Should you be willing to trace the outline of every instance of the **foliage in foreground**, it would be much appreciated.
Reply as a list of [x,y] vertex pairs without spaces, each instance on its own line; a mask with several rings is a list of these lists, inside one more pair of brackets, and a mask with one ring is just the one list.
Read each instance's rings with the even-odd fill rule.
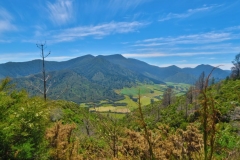
[[2,85],[0,92],[0,140],[0,154],[2,159],[40,159],[44,157],[47,150],[45,150],[45,138],[44,140],[45,129],[48,125],[49,120],[48,115],[49,109],[48,111],[49,106],[41,99],[36,97],[32,98],[28,98],[27,92],[21,91],[19,92],[13,91],[9,93],[7,82],[6,84],[7,79],[2,81]]
[[[202,119],[203,113],[201,112],[204,100],[201,95],[174,97],[167,106],[164,101],[155,102],[138,110],[131,112],[122,119],[118,119],[113,113],[103,115],[97,112],[93,113],[89,112],[87,108],[81,108],[75,103],[64,101],[53,101],[49,100],[45,101],[38,97],[29,98],[26,92],[22,91],[14,91],[9,84],[9,80],[5,79],[0,86],[0,159],[87,159],[193,159],[204,159],[204,143]],[[226,80],[206,88],[207,103],[210,107],[213,102],[218,114],[211,114],[214,112],[209,112],[208,119],[215,115],[214,119],[207,124],[209,126],[214,123],[216,132],[207,131],[209,137],[213,136],[214,142],[211,147],[211,137],[207,141],[207,148],[209,152],[213,148],[213,159],[236,159],[239,155],[239,147],[240,140],[237,129],[233,127],[231,118],[233,110],[239,107],[240,103],[240,80]],[[149,149],[150,145],[152,149],[152,154]]]

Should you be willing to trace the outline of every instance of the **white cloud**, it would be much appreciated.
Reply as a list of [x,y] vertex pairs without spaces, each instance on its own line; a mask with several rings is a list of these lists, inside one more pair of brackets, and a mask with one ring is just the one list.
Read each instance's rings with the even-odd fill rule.
[[73,56],[52,56],[54,57],[50,56],[47,58],[47,61],[64,61],[69,60],[77,57]]
[[186,35],[175,37],[164,37],[148,39],[140,41],[138,41],[132,46],[140,46],[149,47],[166,45],[185,44],[202,44],[207,43],[205,44],[212,43],[226,41],[232,39],[240,38],[239,37],[239,35],[235,35],[231,33],[225,32],[210,32],[206,33],[202,33],[198,34]]
[[10,53],[0,54],[0,63],[11,62],[20,62],[29,61],[35,59],[40,59],[40,55],[39,52],[20,52],[18,53]]
[[53,3],[47,2],[48,11],[50,15],[49,17],[52,22],[58,25],[61,25],[70,22],[73,18],[73,1],[71,0],[57,0],[56,3]]
[[[152,1],[153,0],[87,0],[83,1],[79,0],[81,4],[80,7],[82,6],[85,8],[82,8],[82,13],[86,13],[87,17],[88,15],[92,16],[96,16],[96,14],[100,14],[101,15],[101,19],[111,19],[111,20],[117,15],[123,18],[129,17],[129,15],[128,11],[132,11],[138,7],[139,6],[144,4],[145,3]],[[134,15],[132,20],[138,16],[140,15]],[[107,15],[102,14],[104,13],[107,13]]]
[[[214,67],[220,66],[218,67],[224,70],[230,70],[232,66],[232,64],[230,63],[210,63],[206,65],[210,65]],[[189,63],[184,63],[182,64],[175,64],[177,66],[181,68],[194,68],[199,65],[201,64]],[[155,66],[162,67],[167,67],[173,65],[173,64],[155,64]]]
[[142,40],[137,41],[129,45],[130,50],[125,56],[132,57],[146,58],[155,57],[168,57],[173,56],[177,57],[192,56],[196,56],[213,55],[209,58],[213,60],[217,55],[224,54],[228,56],[238,53],[240,49],[239,45],[239,41],[235,41],[240,39],[240,34],[237,32],[226,32],[226,28],[221,31],[210,32],[197,34],[184,35],[173,37],[160,37]]
[[122,10],[124,10],[122,9],[127,10],[131,8],[134,8],[141,4],[146,2],[150,0],[110,0],[108,4],[108,8],[110,8],[112,10],[116,11],[120,9]]
[[185,57],[190,56],[207,55],[223,54],[227,54],[230,52],[226,51],[221,52],[215,51],[211,52],[187,52],[171,53],[162,53],[158,52],[152,53],[146,53],[142,54],[138,53],[127,53],[121,54],[125,57],[138,58],[144,58],[161,57]]
[[0,43],[10,43],[12,41],[10,40],[2,40],[1,38]]
[[53,31],[50,33],[52,36],[53,41],[58,42],[71,41],[82,38],[91,36],[95,38],[101,38],[108,35],[113,34],[120,33],[124,33],[135,32],[140,27],[147,25],[147,23],[143,23],[135,21],[133,22],[112,22],[98,25],[94,26],[83,26],[72,28],[67,29],[58,31]]
[[13,18],[11,14],[5,9],[1,7],[0,8],[0,18],[3,19],[8,20],[12,20]]
[[0,7],[0,33],[2,33],[8,31],[13,31],[17,29],[11,22],[13,19],[12,15],[6,10],[4,8]]
[[[13,62],[22,62],[31,61],[37,59],[41,59],[41,55],[40,52],[13,52],[15,53],[10,53],[0,54],[0,63]],[[47,57],[46,61],[64,61],[72,59],[78,57],[76,56],[52,56],[52,54],[51,54]]]
[[179,19],[186,18],[192,15],[197,13],[202,12],[208,11],[216,7],[220,7],[216,5],[212,5],[214,6],[208,6],[210,7],[205,6],[200,8],[193,9],[189,9],[184,13],[170,13],[166,16],[159,19],[160,23],[162,21],[165,21],[173,19]]
[[144,58],[159,57],[165,57],[170,55],[163,53],[146,53],[142,54],[136,53],[125,53],[121,55],[125,56],[123,57],[132,58]]
[[210,57],[209,59],[213,60],[217,58],[214,57]]
[[206,44],[198,44],[183,46],[171,46],[167,45],[158,47],[154,47],[136,48],[134,46],[133,50],[135,51],[144,52],[157,52],[161,51],[162,52],[175,53],[180,52],[178,53],[185,52],[200,52],[198,51],[205,52],[212,52],[227,53],[231,54],[240,52],[240,48],[239,43],[216,43],[212,45]]
[[8,21],[4,21],[0,20],[0,33],[7,31],[12,31],[16,30],[16,27],[12,24],[10,24],[12,23]]
[[174,61],[177,63],[186,63],[188,61],[186,60],[182,60],[178,61]]
[[240,25],[236,26],[234,26],[226,28],[225,30],[227,31],[231,31],[240,30]]

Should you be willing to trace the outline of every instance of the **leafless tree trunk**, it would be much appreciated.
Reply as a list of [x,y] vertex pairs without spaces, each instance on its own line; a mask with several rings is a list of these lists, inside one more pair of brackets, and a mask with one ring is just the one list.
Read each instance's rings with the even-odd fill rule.
[[173,103],[174,97],[174,93],[172,89],[173,88],[168,88],[164,91],[163,95],[162,104],[165,108],[166,107]]
[[193,104],[194,102],[194,87],[192,86],[190,86],[186,94],[186,106],[185,110],[186,108],[185,113],[187,119],[188,113],[188,111],[189,107],[188,109],[189,104]]
[[48,90],[50,86],[47,88],[47,83],[46,83],[49,77],[49,76],[46,77],[45,62],[45,58],[49,56],[50,55],[50,51],[49,53],[45,55],[44,52],[45,47],[46,49],[46,44],[44,43],[45,44],[40,43],[42,44],[36,44],[37,46],[41,51],[42,65],[43,81],[43,85],[44,89],[42,93],[43,93],[44,97],[45,102],[46,101],[47,95]]
[[142,111],[141,100],[140,90],[139,88],[138,99],[138,107],[140,115],[140,122],[144,130],[144,132],[145,136],[144,136],[147,141],[149,146],[149,150],[150,160],[154,160],[155,158],[153,151],[152,143],[151,138],[150,132],[149,131],[147,127],[147,125],[144,119],[144,116]]
[[230,69],[232,70],[231,77],[234,79],[240,79],[240,53],[236,55],[234,61],[232,61],[232,62],[234,66]]
[[196,83],[196,89],[200,92],[204,89],[205,81],[205,74],[206,73],[202,72],[198,79]]

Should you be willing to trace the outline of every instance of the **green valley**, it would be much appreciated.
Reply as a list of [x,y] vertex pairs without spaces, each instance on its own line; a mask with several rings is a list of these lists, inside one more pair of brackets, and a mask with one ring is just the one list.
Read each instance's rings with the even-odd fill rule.
[[178,83],[166,82],[166,84],[139,84],[136,86],[130,88],[126,87],[122,89],[114,91],[116,92],[116,93],[124,96],[124,99],[119,101],[114,101],[104,100],[99,102],[101,103],[94,104],[90,102],[91,103],[81,103],[80,106],[84,107],[88,107],[92,108],[89,110],[93,111],[106,112],[127,113],[137,108],[137,102],[139,91],[142,98],[141,102],[144,106],[152,103],[152,102],[161,100],[164,92],[167,88],[172,88],[174,92],[175,95],[178,96],[185,94],[190,86],[189,84]]

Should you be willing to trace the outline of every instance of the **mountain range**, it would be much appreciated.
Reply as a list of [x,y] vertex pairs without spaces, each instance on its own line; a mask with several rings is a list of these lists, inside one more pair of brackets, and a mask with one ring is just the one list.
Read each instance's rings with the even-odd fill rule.
[[[213,67],[209,65],[200,65],[194,68],[180,68],[174,65],[167,67],[159,67],[151,65],[139,60],[130,58],[126,58],[121,55],[98,56],[87,55],[62,62],[49,61],[45,61],[45,65],[47,73],[50,77],[48,83],[51,84],[48,95],[53,99],[58,97],[62,99],[65,99],[80,103],[81,102],[97,102],[101,100],[106,99],[114,101],[125,98],[124,97],[115,93],[114,89],[120,89],[124,87],[130,87],[135,85],[138,83],[148,83],[165,84],[165,82],[185,83],[194,84],[202,72],[205,72],[205,76],[209,74]],[[41,73],[42,69],[42,60],[34,60],[27,62],[9,62],[4,64],[0,64],[0,78],[11,77],[18,88],[25,88],[30,94],[35,95],[38,93],[37,88],[42,89]],[[229,71],[221,70],[223,69],[216,68],[212,75],[217,80],[224,79],[229,75]]]

